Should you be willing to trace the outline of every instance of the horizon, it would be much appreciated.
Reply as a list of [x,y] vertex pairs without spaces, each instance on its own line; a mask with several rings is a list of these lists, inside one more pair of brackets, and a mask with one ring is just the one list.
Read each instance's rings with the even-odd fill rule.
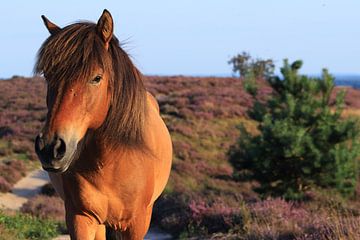
[[37,51],[42,43],[49,35],[40,18],[42,14],[61,27],[82,19],[96,22],[105,8],[109,10],[113,16],[115,33],[122,43],[126,42],[124,49],[130,54],[135,65],[146,75],[175,76],[232,76],[232,68],[227,62],[232,56],[245,51],[255,58],[274,59],[277,75],[283,59],[287,58],[291,61],[302,59],[304,64],[301,72],[308,75],[319,75],[323,67],[328,69],[334,75],[360,75],[360,66],[357,59],[360,54],[360,28],[355,28],[356,22],[360,23],[360,15],[356,12],[360,7],[360,2],[353,0],[342,2],[334,0],[307,0],[291,2],[280,0],[258,4],[250,1],[226,0],[220,3],[214,0],[192,2],[191,0],[170,3],[164,0],[127,2],[111,1],[90,3],[83,1],[70,2],[69,0],[54,3],[43,0],[29,3],[14,0],[14,1],[2,3],[2,9],[6,10],[0,17],[3,34],[0,46],[2,57],[0,61],[0,78],[5,79],[15,75],[31,77]]
[[[190,75],[184,74],[157,74],[147,73],[142,75],[146,76],[173,77],[189,77],[208,78],[212,78],[210,77],[219,78],[238,78],[240,77],[237,73],[236,75],[231,73],[229,74],[225,73],[221,74],[222,73],[216,74],[194,74]],[[360,73],[334,73],[328,72],[336,79],[334,80],[339,80],[339,78],[356,78],[355,81],[359,80],[360,82]],[[0,80],[8,80],[14,78],[29,78],[38,77],[36,76],[43,77],[40,75],[33,75],[27,76],[15,74],[6,78],[0,77]],[[300,72],[301,75],[305,75],[311,77],[321,77],[321,73],[302,73]],[[275,73],[275,75],[280,75],[277,73]]]

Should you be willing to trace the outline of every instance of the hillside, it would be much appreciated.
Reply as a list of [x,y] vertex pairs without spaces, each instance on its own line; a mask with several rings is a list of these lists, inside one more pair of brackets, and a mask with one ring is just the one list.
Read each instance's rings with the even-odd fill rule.
[[[164,193],[155,206],[153,222],[176,236],[184,238],[200,235],[213,238],[260,239],[267,237],[271,239],[309,239],[304,236],[313,236],[310,239],[320,239],[327,234],[343,234],[334,232],[340,225],[350,233],[360,234],[359,230],[353,230],[359,226],[358,219],[359,213],[356,207],[360,203],[357,198],[347,202],[336,195],[321,191],[309,193],[309,201],[302,203],[285,202],[281,199],[272,199],[262,200],[250,189],[257,183],[251,182],[238,182],[233,179],[232,168],[227,159],[227,152],[229,148],[239,136],[236,126],[243,122],[248,129],[255,129],[255,123],[246,118],[246,110],[252,106],[252,98],[242,89],[242,82],[235,78],[158,77],[154,76],[146,76],[145,82],[148,89],[158,100],[162,115],[171,133],[174,147],[173,167],[169,183]],[[33,140],[46,116],[45,97],[46,86],[42,78],[14,78],[0,82],[0,159],[0,189],[6,189],[15,181],[7,181],[9,173],[19,171],[23,172],[37,164],[33,149]],[[346,104],[348,114],[357,114],[360,104],[357,100],[360,96],[360,91],[347,87]],[[259,91],[260,98],[264,99],[272,93],[265,83],[259,82],[261,87]],[[328,221],[329,217],[335,217],[333,222]],[[20,169],[15,168],[21,164],[25,165]],[[340,210],[341,214],[332,214]],[[6,188],[1,186],[8,184]]]

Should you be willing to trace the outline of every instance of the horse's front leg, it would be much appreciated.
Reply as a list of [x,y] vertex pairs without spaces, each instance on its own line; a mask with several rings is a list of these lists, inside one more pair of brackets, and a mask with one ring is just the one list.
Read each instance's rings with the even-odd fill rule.
[[72,240],[94,240],[97,231],[99,226],[98,222],[93,217],[85,215],[79,214],[72,214],[71,212],[67,212],[66,215],[66,223]]
[[152,205],[147,208],[147,210],[143,211],[139,214],[137,216],[133,221],[130,227],[124,232],[122,232],[122,235],[123,239],[130,240],[143,240],[149,228],[151,217],[153,205]]

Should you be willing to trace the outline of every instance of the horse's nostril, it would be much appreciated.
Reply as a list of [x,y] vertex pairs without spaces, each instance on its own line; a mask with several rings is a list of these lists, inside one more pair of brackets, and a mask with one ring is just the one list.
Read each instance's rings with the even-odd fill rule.
[[45,146],[45,143],[42,137],[40,135],[36,137],[35,142],[35,151],[38,152],[43,150]]
[[55,142],[55,144],[53,150],[53,155],[55,159],[60,159],[64,157],[66,150],[66,145],[63,139],[59,138],[57,138]]

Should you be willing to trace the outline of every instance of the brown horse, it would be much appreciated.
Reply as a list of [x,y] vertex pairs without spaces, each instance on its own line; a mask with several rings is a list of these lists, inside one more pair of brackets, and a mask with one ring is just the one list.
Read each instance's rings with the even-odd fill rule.
[[35,149],[44,169],[49,172],[52,183],[65,202],[66,222],[72,239],[105,239],[105,225],[123,239],[143,239],[149,227],[153,205],[165,187],[170,173],[172,154],[172,145],[168,131],[159,113],[159,108],[155,99],[145,89],[141,75],[122,48],[113,33],[113,20],[109,11],[105,10],[97,23],[80,22],[61,28],[42,16],[45,24],[51,35],[43,44],[39,51],[35,72],[43,74],[47,82],[47,104],[48,112],[45,126],[35,141]]

